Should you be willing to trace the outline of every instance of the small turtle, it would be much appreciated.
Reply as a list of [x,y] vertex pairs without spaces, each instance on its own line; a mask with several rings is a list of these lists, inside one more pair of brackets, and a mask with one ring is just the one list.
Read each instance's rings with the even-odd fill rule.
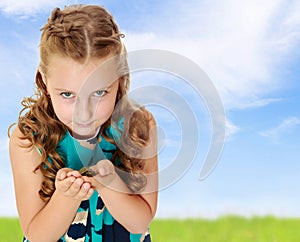
[[95,176],[97,173],[91,169],[90,169],[86,167],[82,167],[79,171],[79,172],[82,176],[86,176],[91,177]]

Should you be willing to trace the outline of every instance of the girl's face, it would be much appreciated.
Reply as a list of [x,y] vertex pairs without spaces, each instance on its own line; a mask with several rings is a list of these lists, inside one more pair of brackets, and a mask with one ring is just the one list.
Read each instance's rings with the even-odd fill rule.
[[51,58],[48,68],[47,76],[42,76],[47,88],[47,90],[50,96],[55,113],[59,120],[72,132],[73,136],[79,139],[86,139],[92,137],[100,126],[107,121],[113,112],[116,100],[116,96],[118,89],[118,78],[115,67],[111,61],[107,61],[108,57],[98,60],[92,59],[83,64],[81,64],[68,57],[55,56]]

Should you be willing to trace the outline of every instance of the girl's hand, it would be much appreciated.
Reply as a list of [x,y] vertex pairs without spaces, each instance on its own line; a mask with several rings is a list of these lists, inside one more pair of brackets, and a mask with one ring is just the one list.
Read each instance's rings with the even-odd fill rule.
[[61,168],[57,173],[55,183],[56,190],[63,194],[64,196],[73,198],[80,201],[89,199],[91,195],[92,195],[94,190],[92,187],[90,182],[85,181],[78,171],[75,171],[69,168]]
[[118,174],[116,174],[114,166],[111,161],[107,160],[100,160],[97,164],[89,168],[89,169],[93,170],[96,174],[95,176],[91,177],[83,177],[86,182],[90,182],[95,189],[100,189],[104,187],[108,187],[112,182],[116,176]]

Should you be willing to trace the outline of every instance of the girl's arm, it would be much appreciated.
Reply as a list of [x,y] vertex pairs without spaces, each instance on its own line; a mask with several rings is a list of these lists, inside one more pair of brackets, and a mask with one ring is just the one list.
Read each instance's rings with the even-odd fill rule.
[[99,175],[94,178],[85,178],[94,185],[101,197],[105,205],[115,219],[125,227],[125,228],[132,233],[145,233],[156,212],[157,207],[158,185],[158,172],[156,144],[156,125],[154,119],[152,118],[150,125],[152,132],[153,130],[151,139],[152,143],[150,151],[147,151],[151,153],[155,152],[154,156],[145,160],[145,165],[143,172],[147,177],[147,184],[144,193],[136,195],[130,194],[130,191],[122,180],[114,170],[111,162],[106,160],[100,161],[97,165]]
[[82,199],[89,197],[93,192],[88,183],[84,183],[82,178],[67,177],[68,169],[64,168],[59,171],[56,178],[56,189],[48,203],[44,203],[39,196],[39,192],[42,180],[42,175],[39,169],[35,172],[34,171],[41,161],[41,156],[34,147],[28,148],[23,147],[31,143],[27,140],[21,140],[22,134],[17,126],[11,135],[9,148],[10,152],[10,157],[14,180],[16,202],[21,226],[26,238],[32,242],[57,241],[67,230],[73,220]]

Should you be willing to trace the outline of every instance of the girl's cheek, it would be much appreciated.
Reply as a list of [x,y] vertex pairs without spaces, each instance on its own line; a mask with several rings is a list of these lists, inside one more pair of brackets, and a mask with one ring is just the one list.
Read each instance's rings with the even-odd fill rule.
[[56,103],[56,105],[54,105],[54,110],[56,115],[60,120],[60,121],[64,122],[68,121],[68,122],[72,120],[74,111],[74,106],[72,105],[67,105],[63,103]]

